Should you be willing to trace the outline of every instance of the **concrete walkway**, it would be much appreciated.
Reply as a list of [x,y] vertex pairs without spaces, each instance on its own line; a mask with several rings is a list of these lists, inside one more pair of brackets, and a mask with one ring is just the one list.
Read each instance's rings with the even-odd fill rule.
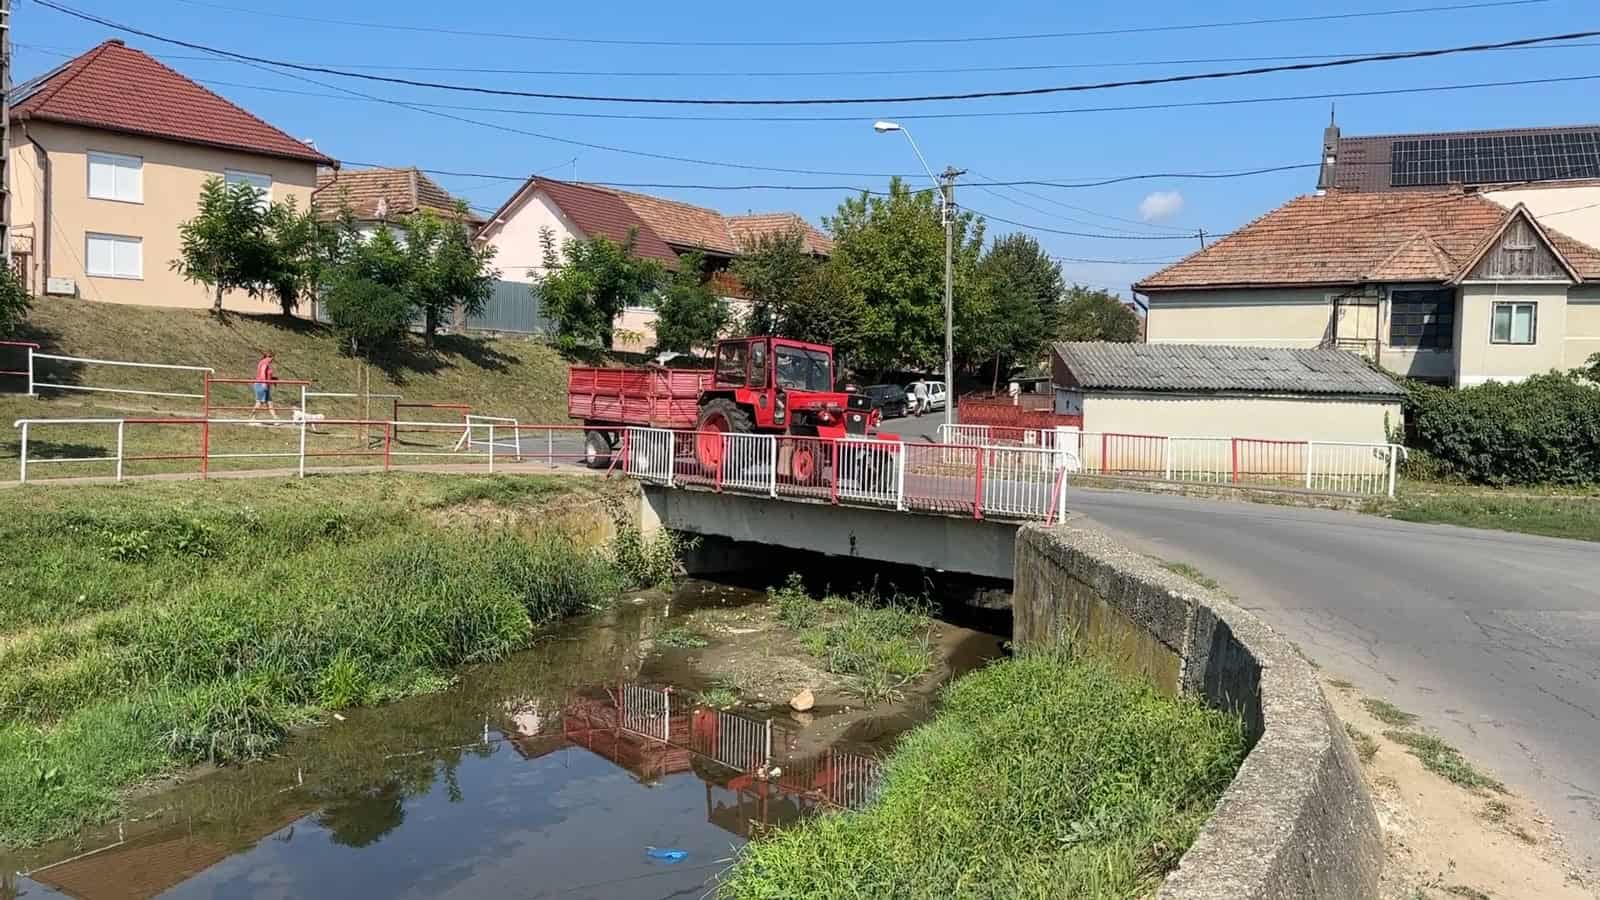
[[1413,524],[1350,513],[1078,488],[1070,496],[1069,511],[1107,529],[1135,548],[1166,560],[1188,562],[1216,580],[1334,676],[1351,679],[1365,694],[1390,699],[1536,803],[1567,837],[1573,856],[1593,867],[1600,859],[1600,544],[1440,525]]

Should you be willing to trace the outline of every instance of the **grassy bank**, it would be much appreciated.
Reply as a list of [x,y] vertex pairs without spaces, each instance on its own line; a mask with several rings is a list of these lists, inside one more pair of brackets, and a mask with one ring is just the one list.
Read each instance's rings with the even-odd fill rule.
[[792,573],[784,587],[771,591],[771,601],[777,606],[780,622],[797,633],[808,652],[821,661],[826,671],[849,678],[855,690],[869,703],[895,698],[903,686],[927,672],[932,664],[931,634],[932,624],[927,600],[900,596],[881,598],[865,593],[846,597],[830,595],[818,600],[808,595],[800,575]]
[[819,817],[747,846],[729,876],[723,895],[734,898],[825,897],[1135,897],[1149,894],[1193,840],[1242,760],[1244,746],[1239,722],[1191,702],[1163,697],[1147,684],[1115,674],[1096,661],[1040,654],[994,664],[947,688],[938,717],[907,737],[888,761],[883,792],[874,804],[860,812]]
[[1536,489],[1522,488],[1503,491],[1478,487],[1431,483],[1405,484],[1396,500],[1374,503],[1368,511],[1406,521],[1446,524],[1600,542],[1600,494],[1593,488]]
[[335,708],[373,704],[445,686],[457,665],[498,658],[528,645],[539,626],[608,598],[660,556],[634,541],[620,557],[523,523],[558,520],[561,505],[603,501],[602,486],[568,480],[345,476],[301,481],[166,484],[0,492],[0,801],[0,843],[34,843],[116,812],[123,790],[160,773],[198,762],[241,762],[273,751],[291,729]]
[[[52,355],[213,367],[218,377],[251,377],[261,350],[274,349],[280,379],[314,381],[316,391],[401,394],[407,402],[467,403],[480,413],[516,418],[525,423],[566,423],[565,396],[567,361],[539,340],[442,335],[431,349],[415,339],[383,366],[367,369],[368,385],[357,362],[341,355],[330,329],[302,319],[286,320],[274,315],[230,315],[219,322],[204,310],[165,309],[52,298],[39,300],[17,339],[39,342]],[[200,400],[45,390],[37,400],[16,395],[26,388],[22,378],[0,377],[0,479],[16,476],[17,436],[9,425],[19,417],[114,417],[198,413]],[[201,393],[200,375],[194,372],[116,368],[39,361],[40,381],[179,393]],[[35,451],[58,456],[97,456],[114,450],[115,435],[108,427],[61,427],[38,431]],[[129,430],[127,452],[148,454],[194,453],[199,442],[196,429],[143,426]],[[294,451],[295,436],[237,428],[215,434],[213,451]],[[310,409],[337,418],[390,417],[392,400],[376,399],[367,407],[354,399],[314,399]],[[192,471],[196,463],[171,461],[138,463],[129,473]],[[353,436],[347,433],[311,440],[311,450],[351,450]],[[57,465],[49,474],[110,475],[105,464]],[[219,404],[250,404],[248,384],[219,388]],[[22,369],[23,357],[9,348],[0,348],[0,369]],[[299,387],[284,387],[276,399],[281,411],[299,401]],[[228,467],[283,466],[283,460],[229,462]],[[410,416],[429,421],[448,417],[448,412],[416,410]],[[415,441],[448,447],[456,437],[441,434],[429,443],[418,433]]]

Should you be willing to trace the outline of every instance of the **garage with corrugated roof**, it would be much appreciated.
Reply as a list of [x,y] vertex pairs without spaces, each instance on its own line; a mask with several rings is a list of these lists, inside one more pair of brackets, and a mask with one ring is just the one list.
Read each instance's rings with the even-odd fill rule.
[[1084,432],[1149,435],[1243,437],[1288,441],[1343,441],[1386,442],[1389,431],[1401,425],[1402,388],[1353,353],[1344,350],[1204,345],[1091,342],[1058,342],[1053,345],[1052,377],[1058,413],[1082,415]]

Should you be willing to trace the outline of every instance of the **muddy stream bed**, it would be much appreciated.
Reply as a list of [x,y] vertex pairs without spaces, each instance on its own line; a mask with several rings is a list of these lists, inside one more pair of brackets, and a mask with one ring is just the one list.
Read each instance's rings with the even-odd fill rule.
[[[131,803],[127,818],[66,841],[0,857],[0,898],[291,897],[430,897],[697,898],[707,894],[740,845],[761,829],[870,798],[880,760],[901,734],[930,716],[939,686],[1001,654],[1000,637],[939,620],[931,634],[934,668],[891,701],[865,706],[846,680],[826,673],[776,617],[762,590],[691,578],[668,592],[630,594],[612,607],[551,629],[536,646],[498,663],[468,668],[450,690],[371,709],[349,710],[290,740],[279,756],[241,768],[196,772],[149,790]],[[715,687],[741,696],[732,710],[716,710],[700,700]],[[659,637],[688,631],[706,638],[706,646],[667,646]],[[805,688],[816,697],[813,709],[795,713],[788,701]]]

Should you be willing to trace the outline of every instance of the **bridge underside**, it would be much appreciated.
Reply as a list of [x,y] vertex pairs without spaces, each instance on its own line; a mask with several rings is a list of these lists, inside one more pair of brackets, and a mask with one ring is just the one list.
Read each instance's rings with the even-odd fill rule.
[[647,534],[661,528],[771,546],[894,563],[1007,580],[1012,579],[1016,523],[959,516],[912,514],[890,510],[793,501],[642,484],[641,527]]

